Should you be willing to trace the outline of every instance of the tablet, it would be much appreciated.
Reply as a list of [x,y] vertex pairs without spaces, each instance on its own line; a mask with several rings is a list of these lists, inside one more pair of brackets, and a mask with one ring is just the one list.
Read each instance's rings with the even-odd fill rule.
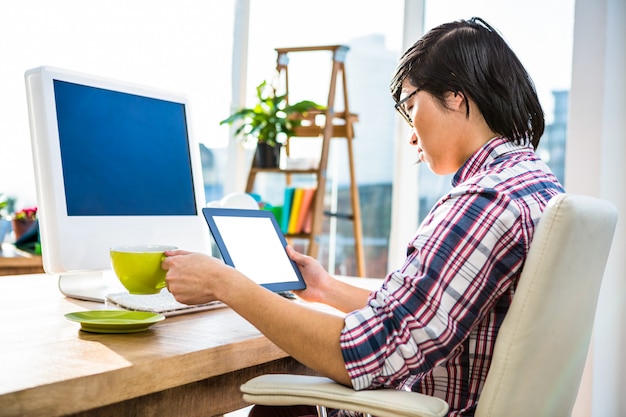
[[264,210],[246,209],[213,208],[209,207],[202,210],[216,245],[225,263],[235,268],[260,285],[274,292],[280,292],[305,289],[306,285],[296,263],[289,258],[286,251],[287,242],[272,212]]

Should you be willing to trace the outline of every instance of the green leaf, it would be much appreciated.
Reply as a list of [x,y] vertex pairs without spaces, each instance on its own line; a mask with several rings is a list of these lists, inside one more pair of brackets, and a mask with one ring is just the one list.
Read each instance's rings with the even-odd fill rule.
[[256,86],[258,102],[253,107],[240,109],[221,121],[219,125],[226,124],[232,125],[237,122],[241,123],[233,134],[246,140],[251,136],[261,142],[265,142],[273,146],[279,143],[278,138],[283,134],[289,136],[293,135],[293,128],[300,125],[302,121],[290,119],[289,115],[296,113],[305,113],[311,110],[322,110],[326,107],[309,100],[301,101],[292,105],[287,105],[287,94],[277,95],[275,89],[267,84],[267,80]]

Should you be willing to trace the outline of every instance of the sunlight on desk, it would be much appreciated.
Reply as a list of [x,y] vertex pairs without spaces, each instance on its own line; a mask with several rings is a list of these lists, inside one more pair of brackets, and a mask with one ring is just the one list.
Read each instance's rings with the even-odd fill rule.
[[[15,345],[0,344],[0,356],[2,356],[2,374],[11,376],[11,381],[0,379],[0,392],[5,392],[11,389],[25,389],[31,386],[33,380],[37,380],[39,384],[55,383],[60,379],[78,378],[97,373],[102,373],[132,365],[132,363],[103,344],[95,341],[69,340],[48,344],[43,349],[39,346],[34,346],[29,343],[25,344],[19,349],[15,349]],[[26,374],[23,369],[32,369],[31,373]],[[49,372],[51,364],[54,369],[55,373]]]
[[249,406],[240,398],[239,385],[255,376],[267,373],[312,373],[264,337],[250,324],[228,308],[171,317],[141,332],[125,334],[102,334],[81,332],[79,324],[65,319],[64,314],[77,311],[104,309],[104,304],[65,298],[57,289],[57,277],[43,274],[0,277],[0,326],[4,329],[0,351],[0,408],[2,416],[117,416],[156,415],[216,416]]

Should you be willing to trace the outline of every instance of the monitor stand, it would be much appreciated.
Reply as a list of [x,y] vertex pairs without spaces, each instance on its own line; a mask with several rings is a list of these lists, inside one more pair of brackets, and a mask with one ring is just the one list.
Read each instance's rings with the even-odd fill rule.
[[95,271],[93,272],[74,273],[59,276],[58,285],[60,290],[65,296],[77,299],[89,301],[94,301],[104,303],[106,294],[110,293],[108,286],[106,285],[102,271]]

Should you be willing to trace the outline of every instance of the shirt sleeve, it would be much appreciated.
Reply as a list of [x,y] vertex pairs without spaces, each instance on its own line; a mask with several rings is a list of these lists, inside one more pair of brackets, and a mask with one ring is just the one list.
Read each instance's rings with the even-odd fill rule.
[[408,255],[402,268],[388,275],[380,289],[371,295],[367,306],[347,315],[340,340],[344,360],[354,388],[361,389],[399,386],[409,375],[419,375],[443,363],[459,344],[469,337],[471,331],[494,305],[500,296],[511,284],[521,268],[527,246],[523,230],[520,209],[500,193],[484,191],[463,192],[443,198],[432,210],[409,245]]

